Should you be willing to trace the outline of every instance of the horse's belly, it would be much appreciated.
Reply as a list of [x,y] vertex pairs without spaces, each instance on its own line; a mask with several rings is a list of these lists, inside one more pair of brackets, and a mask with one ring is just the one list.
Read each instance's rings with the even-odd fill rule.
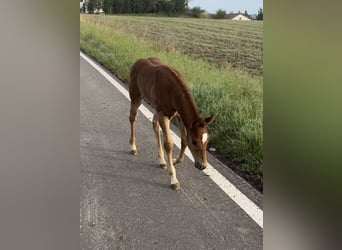
[[162,86],[164,82],[160,81],[160,82],[155,80],[155,76],[152,74],[150,75],[145,75],[145,76],[138,79],[138,86],[143,99],[151,105],[157,112],[161,112],[165,115],[169,117],[171,117],[175,115],[176,114],[176,110],[170,98],[170,95],[167,90],[166,86]]

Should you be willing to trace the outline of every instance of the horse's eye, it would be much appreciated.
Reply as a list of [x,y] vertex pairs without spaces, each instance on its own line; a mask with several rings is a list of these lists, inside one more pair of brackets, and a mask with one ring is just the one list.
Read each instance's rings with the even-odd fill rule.
[[192,141],[192,144],[196,146],[197,144],[197,142],[196,141]]

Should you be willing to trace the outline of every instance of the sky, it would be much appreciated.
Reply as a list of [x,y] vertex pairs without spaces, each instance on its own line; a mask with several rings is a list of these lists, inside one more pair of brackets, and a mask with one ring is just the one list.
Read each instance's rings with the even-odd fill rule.
[[262,8],[263,10],[263,0],[189,0],[188,6],[191,8],[196,6],[200,6],[201,8],[206,10],[210,13],[217,13],[215,12],[219,9],[223,9],[228,13],[232,12],[237,13],[235,12],[241,11],[243,14],[247,9],[248,14],[257,14],[259,9]]

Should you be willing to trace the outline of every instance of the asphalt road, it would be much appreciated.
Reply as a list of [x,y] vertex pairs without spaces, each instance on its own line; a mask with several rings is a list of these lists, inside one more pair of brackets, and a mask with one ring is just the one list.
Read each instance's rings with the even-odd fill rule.
[[[178,179],[182,185],[180,191],[175,191],[170,188],[170,178],[167,171],[158,167],[157,148],[151,122],[141,114],[138,115],[137,126],[137,139],[138,155],[134,156],[130,154],[129,137],[129,102],[123,95],[89,64],[84,59],[80,58],[80,89],[81,101],[80,105],[81,117],[80,140],[81,162],[80,233],[80,249],[183,249],[187,250],[194,249],[263,249],[263,229],[206,175],[194,167],[193,163],[186,158],[182,164],[176,165]],[[208,161],[257,205],[262,209],[262,195],[245,182],[212,156],[208,155]],[[175,147],[174,154],[179,152]]]

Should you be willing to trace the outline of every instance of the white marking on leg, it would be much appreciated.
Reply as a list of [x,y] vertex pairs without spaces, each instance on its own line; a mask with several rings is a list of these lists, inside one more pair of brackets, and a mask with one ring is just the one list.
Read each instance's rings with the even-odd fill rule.
[[171,175],[171,186],[173,184],[177,184],[178,182],[177,178],[175,176]]
[[165,157],[161,157],[160,159],[159,157],[159,161],[160,165],[165,165],[166,163],[165,159],[163,158]]
[[137,149],[135,144],[131,145],[131,147],[132,151],[136,151]]
[[208,134],[207,133],[203,133],[202,138],[202,143],[204,144],[207,140],[208,138]]

